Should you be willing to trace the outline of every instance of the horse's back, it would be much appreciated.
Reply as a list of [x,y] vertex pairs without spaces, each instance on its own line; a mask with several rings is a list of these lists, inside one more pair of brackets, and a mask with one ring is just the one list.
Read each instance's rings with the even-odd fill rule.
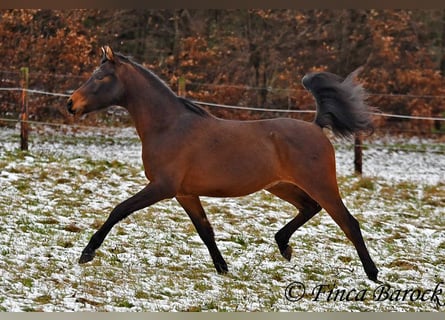
[[290,161],[290,159],[283,159],[288,157],[301,160],[308,158],[312,159],[319,156],[323,155],[333,154],[333,148],[331,143],[321,128],[312,122],[288,118],[275,118],[273,119],[246,121],[230,121],[220,120],[219,124],[215,124],[208,128],[207,135],[208,139],[221,142],[220,147],[220,151],[226,154],[235,156],[239,159],[245,157],[250,159],[256,156],[264,158],[270,164],[274,164],[279,160]]

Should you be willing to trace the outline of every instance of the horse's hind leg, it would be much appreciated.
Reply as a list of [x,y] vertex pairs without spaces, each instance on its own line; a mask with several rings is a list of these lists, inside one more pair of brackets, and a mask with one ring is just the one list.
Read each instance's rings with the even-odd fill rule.
[[180,196],[175,197],[187,213],[192,221],[199,235],[207,247],[213,261],[215,267],[218,273],[225,273],[228,271],[228,267],[217,246],[214,237],[214,233],[211,225],[207,218],[204,210],[198,197],[192,196]]
[[353,217],[345,206],[342,200],[338,199],[337,201],[332,202],[328,202],[323,205],[325,209],[333,219],[340,227],[343,231],[347,237],[354,245],[356,249],[366,273],[369,279],[378,282],[377,278],[378,270],[375,265],[369,254],[368,250],[365,244],[358,221]]
[[329,172],[323,175],[319,172],[319,176],[307,177],[303,180],[307,182],[304,187],[305,191],[322,206],[340,227],[350,241],[352,242],[356,249],[368,278],[377,282],[377,278],[378,270],[375,265],[370,256],[364,241],[358,221],[351,215],[341,199],[337,185],[335,170],[334,173],[329,174]]
[[288,223],[275,234],[275,239],[278,245],[281,255],[289,261],[291,260],[292,250],[288,243],[290,238],[295,231],[314,216],[317,213],[321,210],[321,206],[305,192],[296,186],[288,183],[281,183],[266,190],[295,206],[299,211],[298,215]]

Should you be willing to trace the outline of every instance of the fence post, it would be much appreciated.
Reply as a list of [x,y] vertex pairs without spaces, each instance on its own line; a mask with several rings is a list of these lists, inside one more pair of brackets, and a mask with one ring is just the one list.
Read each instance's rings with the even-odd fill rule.
[[28,114],[28,96],[27,92],[29,81],[29,67],[23,67],[20,69],[21,73],[22,90],[21,99],[21,115],[20,113],[21,132],[20,136],[21,142],[21,150],[26,151],[28,150],[28,135],[29,131]]
[[178,80],[178,96],[183,97],[187,96],[186,95],[186,82],[184,77],[182,75]]
[[354,137],[354,168],[355,174],[360,175],[362,175],[362,139],[360,133],[356,133]]

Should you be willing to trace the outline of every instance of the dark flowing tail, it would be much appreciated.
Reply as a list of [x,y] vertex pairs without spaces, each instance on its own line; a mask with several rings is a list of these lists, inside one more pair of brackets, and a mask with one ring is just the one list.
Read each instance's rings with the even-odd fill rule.
[[366,104],[366,93],[362,85],[356,82],[355,78],[362,68],[358,68],[344,79],[337,75],[327,72],[317,72],[308,74],[303,77],[302,83],[305,88],[312,93],[316,101],[317,114],[314,122],[322,128],[326,127],[331,129],[336,136],[347,137],[357,132],[364,131],[373,131],[373,126],[370,113],[373,109]]

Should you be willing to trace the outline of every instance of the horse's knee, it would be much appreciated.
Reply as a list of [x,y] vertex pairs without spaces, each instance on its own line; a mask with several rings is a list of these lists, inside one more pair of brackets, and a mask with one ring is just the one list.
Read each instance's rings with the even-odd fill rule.
[[316,214],[321,211],[322,208],[318,203],[314,201],[314,202],[304,208],[300,213],[307,216],[309,220],[311,218]]
[[214,241],[214,232],[212,227],[206,217],[200,217],[199,222],[195,224],[195,227],[198,232],[199,235],[204,242],[207,243],[210,241]]

